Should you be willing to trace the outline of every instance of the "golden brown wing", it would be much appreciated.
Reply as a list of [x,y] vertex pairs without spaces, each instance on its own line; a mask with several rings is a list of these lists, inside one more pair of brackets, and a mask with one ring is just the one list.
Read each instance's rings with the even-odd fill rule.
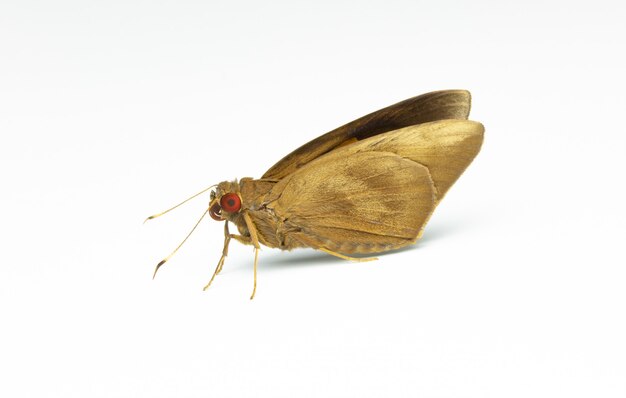
[[462,120],[441,120],[407,127],[370,138],[338,150],[337,156],[349,157],[353,154],[366,151],[381,151],[390,152],[419,163],[427,168],[435,185],[437,202],[441,200],[449,189],[469,165],[480,150],[483,141],[484,129],[482,124],[474,121]]
[[302,246],[321,248],[343,253],[368,253],[384,251],[408,245],[416,240],[434,208],[434,186],[427,169],[422,165],[389,152],[368,151],[348,156],[327,156],[318,159],[280,183],[272,190],[278,198],[266,206],[284,222],[279,234],[284,236],[286,248]]
[[471,99],[470,92],[463,90],[446,90],[433,92],[414,97],[369,114],[310,141],[286,156],[267,171],[262,178],[269,179],[281,179],[318,157],[352,141],[361,140],[394,130],[408,126],[437,120],[450,119],[467,119],[470,109]]
[[316,159],[276,184],[266,198],[267,207],[285,222],[278,234],[295,242],[284,241],[284,247],[308,246],[346,253],[368,253],[393,249],[413,243],[419,236],[436,205],[471,162],[479,151],[482,144],[484,129],[480,123],[463,120],[444,120],[409,127],[382,134],[336,150]]

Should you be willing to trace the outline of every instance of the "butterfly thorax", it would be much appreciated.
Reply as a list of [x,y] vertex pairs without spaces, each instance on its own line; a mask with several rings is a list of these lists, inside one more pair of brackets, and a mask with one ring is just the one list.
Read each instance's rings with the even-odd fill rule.
[[277,180],[243,178],[238,181],[226,181],[219,183],[215,193],[218,198],[231,192],[238,193],[242,203],[240,212],[233,213],[223,212],[222,217],[226,220],[235,224],[240,234],[248,239],[251,235],[250,230],[243,215],[245,211],[248,214],[261,244],[268,247],[287,250],[304,246],[286,236],[284,219],[275,213],[269,204],[278,196],[271,190],[276,186]]

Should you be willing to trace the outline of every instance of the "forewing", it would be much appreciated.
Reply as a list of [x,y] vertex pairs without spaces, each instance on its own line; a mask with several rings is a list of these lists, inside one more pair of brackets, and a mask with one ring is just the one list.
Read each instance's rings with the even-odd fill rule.
[[283,229],[287,238],[297,241],[300,245],[346,253],[368,253],[393,249],[410,244],[416,240],[434,208],[434,187],[428,171],[424,166],[389,152],[369,151],[352,154],[348,157],[329,155],[319,159],[277,184],[273,190],[275,199],[266,206],[284,221]]
[[484,129],[482,124],[474,121],[462,120],[442,120],[404,128],[373,137],[338,150],[336,156],[349,157],[357,153],[375,151],[390,152],[425,166],[428,170],[435,186],[436,202],[440,201],[451,187],[473,160],[480,150],[483,141]]
[[444,119],[467,119],[470,109],[471,100],[470,93],[464,90],[448,90],[433,92],[414,97],[369,114],[310,141],[286,156],[267,171],[262,178],[271,179],[281,179],[294,172],[301,167],[322,155],[344,145],[408,126]]

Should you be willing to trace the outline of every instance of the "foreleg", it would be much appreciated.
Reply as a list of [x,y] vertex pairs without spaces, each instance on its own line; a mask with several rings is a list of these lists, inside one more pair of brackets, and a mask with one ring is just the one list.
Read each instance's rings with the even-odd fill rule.
[[220,273],[223,267],[226,258],[228,254],[228,249],[231,239],[234,239],[242,243],[247,245],[252,244],[251,238],[240,235],[232,234],[229,233],[228,222],[229,221],[225,221],[224,236],[225,236],[223,249],[221,258],[220,259],[210,280],[207,284],[203,289],[204,290],[208,289],[214,279],[216,275]]

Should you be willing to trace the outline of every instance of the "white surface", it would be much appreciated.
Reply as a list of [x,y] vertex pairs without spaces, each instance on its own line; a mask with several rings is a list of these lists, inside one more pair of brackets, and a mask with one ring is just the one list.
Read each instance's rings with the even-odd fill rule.
[[[63,2],[4,1],[0,6],[0,171],[2,175],[0,295],[0,397],[407,397],[624,397],[626,393],[624,195],[625,29],[622,2],[465,2],[243,2]],[[176,246],[206,207],[205,198],[144,226],[142,219],[219,180],[259,175],[282,156],[311,138],[374,110],[423,92],[447,88],[469,88],[475,97],[471,117],[487,126],[483,151],[446,197],[417,246],[361,265],[345,262],[311,251],[281,252],[269,249],[261,251],[257,298],[250,303],[252,250],[233,242],[226,267],[208,292],[201,291],[217,261],[222,244],[222,225],[209,219],[152,282],[153,265]]]

